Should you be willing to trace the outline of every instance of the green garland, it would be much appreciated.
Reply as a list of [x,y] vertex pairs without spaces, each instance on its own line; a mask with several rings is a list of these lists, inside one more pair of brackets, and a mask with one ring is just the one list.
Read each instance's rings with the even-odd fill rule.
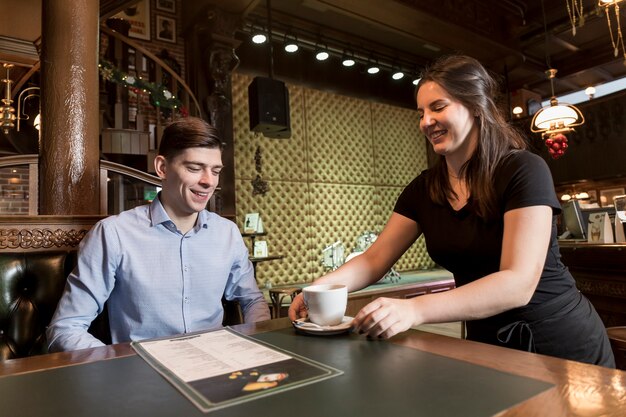
[[186,113],[181,101],[172,94],[165,86],[147,81],[140,77],[136,77],[132,75],[125,73],[117,68],[110,62],[104,59],[100,59],[99,68],[100,73],[105,80],[119,84],[131,89],[134,92],[138,94],[142,92],[149,94],[151,103],[155,106],[172,110],[176,110],[182,113]]

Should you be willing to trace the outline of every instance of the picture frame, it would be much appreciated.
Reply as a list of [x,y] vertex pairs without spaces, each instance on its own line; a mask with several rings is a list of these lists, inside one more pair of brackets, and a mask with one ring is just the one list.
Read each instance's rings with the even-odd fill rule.
[[151,40],[150,13],[150,0],[142,0],[134,5],[125,9],[112,17],[124,19],[130,23],[130,28],[128,36],[134,38],[146,40]]
[[174,13],[176,12],[176,0],[156,0],[156,9],[159,10]]
[[262,240],[260,241],[255,241],[254,243],[253,252],[253,256],[257,258],[258,258],[268,257],[268,248],[267,241]]
[[600,194],[599,201],[601,207],[613,207],[614,205],[613,201],[613,197],[626,194],[625,187],[619,187],[617,188],[603,189],[599,190]]
[[264,233],[263,224],[259,213],[248,213],[245,217],[243,228],[243,231],[245,234]]
[[156,15],[156,25],[155,32],[157,41],[158,40],[174,43],[176,43],[176,23],[175,19],[166,16]]

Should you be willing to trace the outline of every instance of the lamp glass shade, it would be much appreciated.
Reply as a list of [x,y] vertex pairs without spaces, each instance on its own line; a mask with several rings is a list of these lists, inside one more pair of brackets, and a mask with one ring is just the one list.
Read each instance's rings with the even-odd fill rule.
[[541,108],[536,115],[534,121],[535,126],[537,129],[546,130],[552,127],[557,126],[565,127],[575,123],[578,121],[578,113],[570,106],[559,104]]

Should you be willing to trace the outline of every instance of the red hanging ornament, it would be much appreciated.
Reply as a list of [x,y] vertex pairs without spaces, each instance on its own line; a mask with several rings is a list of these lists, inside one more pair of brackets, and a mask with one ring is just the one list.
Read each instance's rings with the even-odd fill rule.
[[557,159],[564,155],[565,152],[568,147],[568,140],[566,136],[561,133],[556,134],[552,134],[545,140],[545,144],[548,148],[549,154],[553,159]]

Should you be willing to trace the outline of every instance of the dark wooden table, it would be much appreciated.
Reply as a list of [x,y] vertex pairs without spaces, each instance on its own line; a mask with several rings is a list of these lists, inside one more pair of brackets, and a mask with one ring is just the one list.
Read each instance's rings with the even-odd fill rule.
[[[412,330],[397,336],[389,341],[371,341],[370,344],[391,343],[424,352],[430,353],[511,374],[547,382],[555,385],[541,393],[503,411],[498,416],[622,416],[626,415],[626,372],[482,344],[419,331]],[[99,348],[89,349],[72,352],[58,353],[0,362],[0,381],[5,377],[85,363],[136,355],[127,343]],[[289,319],[278,319],[252,325],[239,325],[234,328],[243,334],[257,334],[284,329],[290,326]],[[36,393],[24,393],[24,399],[36,398]],[[359,337],[355,343],[366,343]],[[281,401],[276,395],[275,401]]]

